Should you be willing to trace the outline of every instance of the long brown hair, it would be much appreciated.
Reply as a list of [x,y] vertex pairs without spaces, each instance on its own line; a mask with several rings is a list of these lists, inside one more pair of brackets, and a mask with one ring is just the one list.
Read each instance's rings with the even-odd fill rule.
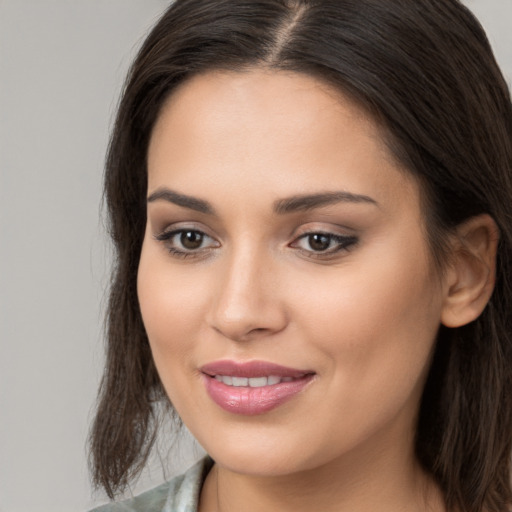
[[496,63],[483,30],[471,13],[456,0],[175,0],[148,35],[130,71],[121,100],[106,162],[105,191],[110,231],[116,252],[107,317],[107,357],[96,418],[90,435],[93,479],[113,498],[143,466],[157,433],[159,403],[173,410],[164,394],[151,355],[137,300],[136,277],[146,221],[146,155],[151,132],[163,103],[174,88],[195,74],[215,69],[241,70],[257,66],[306,73],[333,85],[371,114],[385,130],[388,145],[395,156],[422,184],[432,254],[441,266],[446,233],[465,220],[484,211],[494,218],[501,232],[497,261],[497,280],[493,296],[483,314],[473,323],[458,329],[441,328],[421,406],[416,439],[416,456],[443,489],[447,506],[465,512],[504,512],[511,504],[510,468],[512,441],[512,115],[510,93]]

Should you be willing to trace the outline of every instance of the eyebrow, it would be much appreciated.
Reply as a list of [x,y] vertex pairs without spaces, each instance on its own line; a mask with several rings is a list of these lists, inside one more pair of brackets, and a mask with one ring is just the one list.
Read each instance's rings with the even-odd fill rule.
[[[351,203],[364,203],[378,206],[377,201],[370,197],[365,195],[356,194],[345,191],[330,192],[304,195],[297,195],[275,201],[273,207],[276,214],[284,214],[302,211],[306,211],[342,202]],[[149,195],[147,202],[149,203],[161,200],[208,215],[216,215],[216,211],[208,201],[174,191],[167,188],[160,188]]]
[[362,203],[371,204],[378,206],[377,201],[370,197],[365,195],[356,194],[345,191],[330,192],[307,195],[299,195],[279,200],[274,203],[274,211],[279,214],[283,214],[301,211],[305,211],[342,202],[353,203]]
[[163,200],[177,205],[186,208],[210,215],[216,215],[215,210],[211,204],[204,200],[194,197],[178,193],[166,188],[159,188],[148,197],[147,202],[149,203],[160,200]]

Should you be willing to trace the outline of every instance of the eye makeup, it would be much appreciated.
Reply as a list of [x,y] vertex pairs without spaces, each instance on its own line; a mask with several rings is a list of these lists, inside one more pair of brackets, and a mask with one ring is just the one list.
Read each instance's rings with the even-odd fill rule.
[[[154,236],[155,240],[162,243],[171,255],[178,258],[204,257],[212,251],[221,247],[220,243],[203,231],[192,226],[166,230]],[[342,252],[347,251],[359,242],[355,235],[342,235],[326,231],[312,230],[302,234],[294,239],[288,246],[298,251],[304,256],[316,259],[329,259]]]

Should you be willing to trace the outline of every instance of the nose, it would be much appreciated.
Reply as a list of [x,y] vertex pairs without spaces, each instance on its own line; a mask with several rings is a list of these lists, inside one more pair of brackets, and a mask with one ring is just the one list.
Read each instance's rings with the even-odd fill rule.
[[232,256],[221,263],[216,280],[215,295],[212,301],[207,320],[212,328],[226,337],[235,341],[247,341],[271,335],[279,332],[286,327],[288,320],[285,306],[279,286],[278,272],[276,272],[276,266],[254,251],[246,250]]

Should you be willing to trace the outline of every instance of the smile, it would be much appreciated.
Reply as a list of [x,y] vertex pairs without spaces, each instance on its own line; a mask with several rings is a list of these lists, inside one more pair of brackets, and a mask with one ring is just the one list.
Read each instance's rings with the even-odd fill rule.
[[252,416],[265,413],[287,402],[301,393],[314,380],[315,372],[295,369],[261,361],[240,362],[224,360],[207,364],[200,369],[203,376],[203,381],[208,395],[212,401],[225,411],[235,414]]
[[215,379],[220,382],[226,385],[236,387],[247,387],[256,388],[268,386],[272,386],[278,384],[282,382],[292,382],[294,379],[291,377],[265,376],[249,378],[245,377],[227,376],[221,375],[215,375]]

